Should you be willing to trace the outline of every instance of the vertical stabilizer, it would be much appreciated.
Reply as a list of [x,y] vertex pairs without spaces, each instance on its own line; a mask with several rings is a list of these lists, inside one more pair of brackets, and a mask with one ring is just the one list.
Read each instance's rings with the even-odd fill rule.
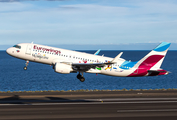
[[160,69],[162,63],[168,50],[171,43],[165,42],[163,42],[159,45],[149,53],[143,58],[139,61],[137,63],[134,67],[137,68],[142,68],[142,67],[147,69],[148,70],[155,70]]

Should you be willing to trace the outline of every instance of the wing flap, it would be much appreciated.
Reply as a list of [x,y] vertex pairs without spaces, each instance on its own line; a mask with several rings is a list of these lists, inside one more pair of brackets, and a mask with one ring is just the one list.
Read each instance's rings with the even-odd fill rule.
[[95,69],[97,67],[104,67],[105,65],[109,65],[114,63],[72,63],[72,67],[74,70],[81,71],[85,72],[86,71],[90,70],[91,68]]

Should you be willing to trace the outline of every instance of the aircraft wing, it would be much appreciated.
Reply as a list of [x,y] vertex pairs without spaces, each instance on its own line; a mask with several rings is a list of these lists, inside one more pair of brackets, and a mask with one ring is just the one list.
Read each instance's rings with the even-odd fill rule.
[[77,71],[83,71],[83,72],[87,71],[92,68],[95,69],[97,67],[104,67],[106,65],[110,65],[115,63],[73,63],[71,64],[73,69]]
[[97,67],[104,67],[106,65],[110,65],[116,63],[120,57],[123,53],[124,52],[119,53],[111,62],[107,63],[78,63],[64,62],[60,62],[62,63],[71,65],[74,70],[76,71],[80,71],[84,72],[90,70],[91,68],[95,69]]

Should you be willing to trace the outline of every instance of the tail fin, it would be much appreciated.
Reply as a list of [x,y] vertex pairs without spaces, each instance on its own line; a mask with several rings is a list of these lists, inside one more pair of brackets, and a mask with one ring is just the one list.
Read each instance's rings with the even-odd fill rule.
[[165,42],[163,42],[159,45],[149,53],[143,58],[139,61],[137,63],[134,67],[137,68],[146,68],[148,70],[156,70],[160,69],[162,63],[169,48],[171,43]]

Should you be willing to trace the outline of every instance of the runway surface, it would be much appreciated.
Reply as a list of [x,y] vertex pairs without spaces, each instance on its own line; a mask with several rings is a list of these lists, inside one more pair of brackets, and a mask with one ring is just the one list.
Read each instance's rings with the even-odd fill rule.
[[141,120],[163,120],[172,119],[177,120],[177,91],[122,91],[124,92],[119,91],[111,92],[69,92],[33,93],[0,93],[0,119],[3,120],[15,120],[13,119],[20,120],[22,119],[27,120],[54,120],[63,119],[70,120],[68,119],[83,120],[88,120],[92,119],[101,120],[121,120],[128,120],[132,119]]

